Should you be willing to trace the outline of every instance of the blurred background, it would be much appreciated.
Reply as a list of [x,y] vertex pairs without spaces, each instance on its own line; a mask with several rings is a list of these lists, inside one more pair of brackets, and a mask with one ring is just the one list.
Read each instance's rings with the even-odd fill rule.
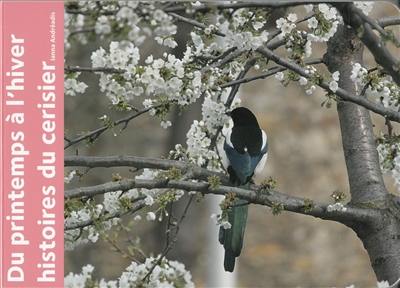
[[[224,285],[218,285],[216,267],[222,268],[222,254],[216,250],[219,245],[216,232],[218,228],[210,217],[211,213],[219,213],[218,204],[221,199],[213,196],[206,197],[192,205],[179,233],[179,240],[167,258],[183,262],[191,273],[197,287],[307,287],[344,286],[354,284],[358,287],[373,287],[376,282],[367,253],[353,231],[336,223],[285,212],[275,217],[267,207],[251,205],[244,245],[236,270],[235,283],[226,281]],[[344,192],[349,200],[347,177],[336,110],[334,105],[329,109],[320,107],[325,94],[319,89],[309,97],[298,85],[292,84],[285,88],[274,77],[242,85],[239,93],[243,104],[254,112],[269,138],[269,157],[264,173],[265,177],[272,176],[277,182],[277,190],[292,195],[327,203],[333,202],[330,196],[336,190]],[[159,121],[146,114],[132,121],[123,133],[113,137],[112,131],[107,131],[93,146],[82,144],[66,149],[66,155],[125,155],[165,157],[177,142],[185,145],[186,133],[194,119],[200,119],[201,100],[189,109],[183,112],[175,111],[168,116],[174,125],[166,130],[160,127]],[[106,113],[116,120],[129,114],[110,110],[110,102],[97,88],[98,76],[87,73],[80,77],[89,87],[84,95],[65,97],[65,134],[72,138],[82,131],[88,131],[101,126],[100,117]],[[80,272],[82,266],[89,263],[95,266],[95,275],[100,278],[115,279],[130,261],[111,249],[109,244],[101,240],[94,244],[85,245],[65,254],[65,272]],[[158,255],[164,247],[165,223],[142,221],[136,222],[131,232],[122,236],[119,241],[122,246],[130,239],[141,238],[141,246],[147,255]],[[66,56],[66,65],[90,66],[90,54],[100,46],[108,47],[107,42],[93,42],[86,45],[74,44]],[[122,177],[133,177],[129,169],[93,169],[80,181],[76,181],[65,188],[100,184],[111,180],[112,173],[118,172]],[[397,10],[390,4],[380,2],[373,10],[372,17],[397,15]],[[171,52],[181,55],[191,27],[179,24],[178,33],[178,47]],[[149,55],[160,56],[164,52],[150,42],[141,48],[141,60]],[[377,134],[383,126],[383,119],[372,114]],[[398,194],[390,177],[386,177],[388,188],[392,193]],[[373,64],[370,53],[365,51],[365,63],[371,68]],[[323,55],[324,47],[314,47],[315,58]],[[179,211],[186,202],[184,198],[181,203],[173,206]],[[300,18],[305,9],[295,8]],[[276,17],[285,11],[277,10]],[[399,31],[393,26],[397,36]],[[250,71],[254,76],[258,71]],[[138,99],[137,105],[144,99]],[[124,219],[127,223],[132,219]]]

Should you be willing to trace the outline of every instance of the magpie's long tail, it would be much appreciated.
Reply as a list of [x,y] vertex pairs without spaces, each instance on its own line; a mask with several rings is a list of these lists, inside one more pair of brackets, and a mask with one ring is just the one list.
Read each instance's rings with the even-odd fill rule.
[[239,199],[235,201],[233,206],[228,213],[228,219],[231,224],[231,229],[225,229],[220,227],[219,235],[219,239],[220,243],[224,246],[225,251],[224,264],[225,271],[233,272],[235,265],[235,259],[240,255],[243,245],[244,236],[247,218],[248,212],[248,203],[244,200]]

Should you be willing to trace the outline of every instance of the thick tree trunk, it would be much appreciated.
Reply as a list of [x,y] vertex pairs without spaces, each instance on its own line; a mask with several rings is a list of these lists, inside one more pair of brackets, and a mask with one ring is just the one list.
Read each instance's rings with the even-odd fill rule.
[[[362,107],[352,103],[338,100],[337,109],[341,128],[343,148],[345,156],[351,195],[351,205],[379,209],[381,216],[367,223],[346,223],[357,233],[369,255],[372,266],[379,281],[386,280],[393,284],[400,276],[400,210],[398,201],[387,192],[383,180],[374,138],[372,124],[369,111]],[[325,62],[331,72],[340,71],[340,77],[339,86],[353,94],[357,94],[354,84],[350,78],[353,63],[362,63],[362,56],[363,46],[351,29],[341,26],[338,31],[328,44],[328,50],[324,57]]]

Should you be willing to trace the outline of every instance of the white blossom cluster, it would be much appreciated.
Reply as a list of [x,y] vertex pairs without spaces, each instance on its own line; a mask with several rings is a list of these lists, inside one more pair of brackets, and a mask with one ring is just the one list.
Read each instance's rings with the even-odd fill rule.
[[[92,281],[92,273],[94,270],[94,266],[93,266],[89,264],[82,267],[82,272],[79,274],[74,274],[71,272],[67,275],[64,278],[64,287],[67,288],[86,288],[88,283]],[[107,285],[105,286],[104,285],[101,287],[108,287]],[[116,287],[115,284],[114,287]],[[109,286],[112,287],[114,286]]]
[[74,38],[76,42],[77,41],[82,44],[87,44],[87,39],[84,33],[78,33],[78,31],[84,31],[85,23],[85,16],[81,14],[75,15],[70,14],[65,12],[64,15],[64,46],[66,51],[70,49],[71,47],[70,39],[74,34]]
[[291,13],[285,18],[279,18],[276,22],[276,27],[281,30],[281,34],[280,35],[282,38],[292,32],[292,30],[296,28],[296,24],[295,23],[297,20],[297,16],[295,13]]
[[334,71],[336,72],[332,73],[332,79],[329,83],[329,89],[333,92],[335,93],[339,87],[338,83],[340,75],[340,72],[338,71]]
[[372,1],[356,1],[352,3],[366,15],[368,15],[372,10],[375,3]]
[[[276,26],[280,31],[279,37],[286,39],[285,47],[289,54],[289,58],[302,65],[304,59],[312,56],[312,42],[326,42],[336,33],[338,25],[344,22],[342,17],[334,7],[324,3],[316,5],[303,5],[307,13],[313,13],[307,20],[307,26],[308,30],[302,30],[297,27],[298,16],[294,13],[290,13],[285,17],[279,18],[276,22]],[[299,84],[305,88],[307,94],[311,94],[315,91],[316,87],[312,81],[303,77],[298,77]],[[367,14],[372,10],[373,2],[354,2],[357,7]],[[289,73],[279,72],[274,77],[285,85],[291,80],[294,80],[293,77],[288,77]],[[338,88],[338,81],[334,77],[330,82],[330,90],[335,93]],[[312,67],[311,73],[315,73],[315,68]]]
[[328,212],[339,211],[346,211],[347,209],[342,203],[338,202],[334,204],[332,204],[327,206],[327,210]]
[[67,173],[68,174],[64,176],[64,183],[69,184],[75,176],[77,173],[77,171],[75,170],[71,170],[71,171]]
[[[101,220],[101,224],[97,225],[90,225],[80,228],[65,231],[64,235],[65,239],[65,250],[73,250],[78,245],[97,242],[100,232],[109,230],[120,222],[120,218],[116,217],[106,221],[101,218],[105,215],[113,215],[120,211],[126,211],[127,207],[123,206],[127,203],[143,198],[144,204],[150,209],[155,204],[158,197],[164,193],[167,189],[138,189],[134,188],[125,192],[121,191],[116,191],[105,193],[103,203],[94,205],[91,201],[87,202],[85,206],[78,210],[71,211],[64,221],[65,226],[77,225],[94,220]],[[158,171],[145,168],[142,174],[135,177],[136,180],[140,179],[145,180],[152,180],[158,177]],[[146,218],[147,221],[153,221],[157,218],[155,211],[147,211]],[[174,194],[172,201],[177,201],[183,196],[184,191],[178,189]],[[70,178],[77,173],[74,169],[66,178]],[[141,215],[136,215],[134,220],[141,220]],[[162,221],[162,214],[158,220]]]
[[[162,38],[166,38],[170,37],[176,33],[176,26],[172,21],[171,17],[162,11],[157,9],[151,2],[129,1],[111,1],[102,4],[100,11],[96,1],[76,1],[77,7],[71,8],[83,13],[72,14],[66,13],[64,20],[65,33],[65,46],[67,51],[70,47],[71,38],[83,44],[87,44],[90,31],[101,38],[110,38],[117,35],[132,42],[137,46],[142,45],[145,40],[150,36]],[[151,21],[146,20],[151,18]]]
[[351,74],[350,78],[355,84],[356,90],[358,91],[362,89],[363,87],[368,81],[366,78],[367,74],[368,74],[368,70],[365,68],[359,63],[353,63],[352,71]]
[[372,72],[368,74],[368,70],[359,63],[354,63],[353,65],[352,72],[350,78],[355,84],[358,91],[360,91],[367,85],[366,95],[373,98],[378,102],[382,103],[385,107],[390,108],[397,110],[400,104],[400,87],[392,80],[391,76],[380,75]]
[[170,15],[159,9],[155,9],[152,14],[152,19],[150,23],[152,26],[156,27],[154,30],[155,41],[159,44],[170,48],[174,48],[178,45],[174,39],[174,36],[177,32],[177,26],[173,23],[173,19]]
[[102,47],[91,54],[92,68],[103,68],[118,69],[125,72],[121,74],[119,73],[114,74],[112,73],[100,73],[99,85],[102,92],[104,92],[114,105],[119,103],[121,101],[127,102],[131,100],[136,96],[139,96],[144,90],[140,87],[133,87],[131,80],[132,76],[136,71],[136,65],[138,64],[140,57],[138,48],[133,45],[133,43],[126,41],[121,42],[111,42],[109,48],[109,54]]
[[391,139],[389,137],[388,141],[385,141],[385,137],[377,147],[380,163],[381,168],[383,173],[390,173],[395,181],[396,184],[399,190],[400,188],[400,140],[398,137]]
[[[82,272],[78,274],[70,273],[64,277],[64,287],[69,288],[84,288],[89,287],[110,288],[129,288],[133,287],[154,288],[176,288],[174,287],[190,288],[195,287],[190,272],[186,270],[184,265],[178,262],[165,259],[162,260],[160,264],[155,264],[158,260],[159,255],[157,258],[151,257],[146,259],[144,264],[138,264],[133,262],[125,269],[117,280],[113,280],[107,281],[103,279],[99,281],[93,278],[94,267],[89,264],[83,267],[82,268]],[[148,273],[154,266],[154,269],[146,281],[144,279]]]
[[312,33],[309,33],[307,37],[310,41],[317,42],[326,42],[336,33],[338,25],[342,23],[342,19],[336,8],[332,7],[327,4],[319,4],[314,7],[315,16],[309,19],[308,20],[308,26]]
[[69,73],[65,74],[64,87],[64,91],[65,95],[74,96],[78,95],[76,94],[81,94],[85,92],[88,85],[83,82],[82,82],[77,79],[80,75],[82,73],[78,72],[74,72],[76,73]]
[[[138,7],[139,1],[119,1],[119,5],[120,7],[119,11],[115,14],[115,24],[113,24],[119,28],[116,29],[122,29],[123,33],[127,35],[127,39],[133,42],[136,46],[140,46],[151,33],[151,29],[147,27],[140,28],[139,26],[142,19],[136,12]],[[100,31],[95,33],[102,34]],[[110,22],[110,20],[107,21]]]
[[384,141],[377,146],[377,150],[379,155],[381,168],[384,173],[390,172],[394,168],[393,161],[395,157],[399,157],[396,155],[400,155],[400,143],[392,143]]
[[[276,22],[276,26],[280,31],[279,37],[286,39],[285,46],[291,60],[302,66],[311,75],[316,74],[316,69],[312,66],[304,65],[304,60],[312,56],[312,44],[315,42],[326,42],[336,33],[338,25],[343,22],[341,16],[335,8],[327,4],[320,4],[316,5],[303,5],[307,13],[313,13],[307,20],[307,29],[303,30],[297,26],[299,21],[296,13],[290,13],[285,17],[279,18]],[[308,95],[312,94],[316,89],[315,81],[302,77],[293,78],[292,73],[286,72],[278,72],[274,77],[283,84],[287,85],[289,81],[297,80],[301,86],[303,86]],[[335,74],[330,83],[330,91],[335,92],[338,88],[338,75]]]
[[[253,12],[248,9],[238,9],[231,14],[231,19],[227,19],[221,15],[218,16],[216,23],[205,30],[206,36],[210,35],[212,31],[218,31],[226,35],[224,38],[217,37],[214,43],[208,47],[212,50],[224,51],[233,47],[243,50],[254,50],[258,48],[268,41],[269,33],[262,28],[266,22],[266,17],[262,17],[262,15],[255,16]],[[200,41],[197,37],[195,45],[197,51],[201,51],[201,46]],[[243,29],[244,25],[247,29]],[[197,42],[200,45],[196,45]]]
[[200,71],[186,72],[185,67],[187,63],[185,59],[179,59],[171,54],[164,53],[163,58],[155,59],[151,56],[146,59],[145,63],[148,65],[143,66],[143,73],[135,80],[145,87],[145,94],[146,96],[155,98],[166,97],[168,102],[175,102],[181,106],[185,106],[195,102],[201,96],[202,81]]
[[202,105],[202,114],[203,120],[207,129],[210,133],[214,134],[217,132],[217,128],[228,120],[228,116],[224,113],[226,112],[226,108],[223,102],[220,102],[213,100],[211,95],[206,96]]
[[65,31],[65,46],[67,51],[71,46],[70,42],[72,38],[82,44],[87,44],[89,36],[93,33],[101,38],[119,38],[131,41],[136,46],[142,45],[146,39],[154,39],[156,43],[171,48],[178,46],[173,36],[177,33],[177,26],[175,25],[171,16],[156,7],[156,3],[141,1],[110,1],[101,5],[100,11],[96,1],[76,1],[77,7],[72,9],[78,11],[83,12],[74,14],[65,13],[64,23]]
[[[89,225],[84,227],[70,230],[64,230],[64,237],[65,241],[64,245],[66,250],[72,250],[79,245],[86,244],[90,242],[94,243],[98,241],[99,236],[99,232],[97,228],[93,225]],[[80,224],[90,221],[94,219],[98,219],[102,213],[104,208],[102,204],[92,205],[93,206],[88,205],[81,209],[76,211],[70,211],[69,216],[64,219],[64,226],[68,226]],[[104,231],[108,230],[120,220],[115,218],[111,220],[102,222],[101,226]]]
[[389,107],[395,110],[398,110],[400,103],[400,87],[393,81],[392,81],[391,77],[387,77],[386,79],[382,79],[378,84],[372,86],[368,92],[378,98],[385,107]]
[[204,121],[195,120],[192,124],[187,134],[187,151],[190,158],[194,163],[200,166],[204,165],[209,161],[214,161],[218,160],[218,154],[213,150],[211,150],[211,138],[208,136],[206,127]]
[[111,24],[108,17],[103,15],[99,17],[98,17],[94,27],[96,35],[97,34],[102,35],[106,35],[111,33]]
[[297,29],[298,16],[294,13],[290,13],[285,17],[279,18],[276,22],[276,26],[280,31],[279,37],[286,39],[285,47],[290,54],[292,59],[296,61],[300,59],[307,58],[312,55],[312,42],[327,42],[335,33],[340,22],[342,24],[342,18],[334,7],[332,7],[327,4],[321,4],[317,5],[305,5],[304,7],[307,13],[314,12],[313,16],[307,20],[307,26],[309,31]]
[[[143,95],[150,98],[146,98],[143,102],[143,106],[147,108],[156,106],[162,104],[174,103],[180,106],[186,106],[196,101],[202,95],[202,75],[200,71],[187,72],[186,66],[190,60],[190,48],[183,59],[178,59],[173,54],[164,53],[162,58],[154,59],[152,55],[145,60],[143,65],[138,64],[140,59],[139,50],[132,43],[124,41],[125,42],[111,42],[108,53],[101,47],[91,55],[93,68],[120,69],[124,73],[113,73],[99,72],[100,76],[99,85],[102,92],[104,92],[114,105],[121,103],[127,103],[135,98]],[[166,129],[173,124],[165,119],[168,110],[158,114],[156,109],[152,109],[151,115],[157,114],[161,119],[161,126]]]
[[125,272],[123,272],[119,280],[119,288],[138,287],[141,285],[144,287],[154,288],[159,287],[170,288],[179,287],[190,288],[194,287],[191,274],[186,270],[184,265],[176,261],[167,260],[163,260],[160,265],[156,265],[153,271],[149,277],[149,281],[143,282],[142,280],[153,266],[158,259],[159,256],[155,258],[153,257],[147,258],[144,264],[138,264],[133,262],[130,266],[127,267]]
[[[308,79],[302,76],[298,77],[298,84],[304,88],[307,95],[311,95],[315,91],[317,87],[315,83],[312,81],[312,78],[318,75],[317,71],[315,67],[310,65],[308,65],[304,67],[305,71],[310,77],[311,79]],[[277,72],[274,77],[284,85],[285,85],[289,82],[288,72]],[[336,81],[332,78],[333,80],[331,81]],[[336,78],[336,73],[335,76]]]
[[[110,55],[106,55],[103,47],[96,51],[92,57],[93,67],[99,68],[126,69],[126,73],[114,75],[102,73],[100,77],[100,88],[110,99],[113,104],[129,102],[134,96],[143,95],[143,86],[135,85],[133,77],[137,77],[137,73],[131,69],[137,59],[139,61],[138,47],[147,39],[153,37],[156,43],[172,48],[177,45],[173,37],[176,33],[177,27],[174,23],[172,17],[156,7],[155,3],[135,1],[114,1],[104,2],[99,8],[98,1],[78,1],[69,3],[66,7],[64,26],[65,46],[66,51],[71,47],[71,41],[76,41],[82,44],[88,44],[88,37],[95,35],[114,39],[124,39],[120,42],[114,41],[110,44]],[[85,83],[77,81],[76,77],[65,77],[65,94],[74,96],[78,93],[84,93],[87,87]],[[166,127],[170,126],[170,122],[163,122],[161,126]],[[171,86],[178,85],[175,81]],[[69,9],[73,12],[68,13]]]
[[265,43],[269,40],[268,39],[269,34],[267,31],[263,31],[259,34],[261,35],[256,36],[251,32],[241,32],[239,33],[228,30],[225,39],[224,37],[224,42],[227,48],[228,47],[237,47],[238,49],[245,50],[254,50],[260,47]]

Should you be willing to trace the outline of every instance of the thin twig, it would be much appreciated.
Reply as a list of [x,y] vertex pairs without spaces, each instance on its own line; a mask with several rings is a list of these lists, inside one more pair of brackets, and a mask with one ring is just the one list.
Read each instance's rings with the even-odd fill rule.
[[114,15],[120,10],[104,11],[93,11],[95,10],[89,11],[82,11],[82,10],[66,8],[65,11],[66,13],[76,15],[84,15],[88,16],[93,15],[102,15],[109,16]]
[[236,47],[232,47],[230,48],[225,51],[220,55],[211,60],[211,64],[215,62],[217,62],[225,57],[236,50],[238,48]]
[[100,67],[94,68],[92,67],[66,66],[65,65],[64,70],[66,73],[83,72],[89,72],[93,73],[100,72],[110,74],[121,74],[126,72],[126,70],[122,69],[110,68],[104,67]]
[[[94,139],[96,139],[107,130],[111,127],[106,125],[91,131],[83,135],[71,140],[67,141],[68,143],[64,146],[64,150],[86,139],[96,140]],[[151,110],[151,109],[155,109],[162,105],[156,105],[158,106],[149,107],[142,110],[132,115],[118,120],[114,122],[113,123],[112,127],[118,126],[119,125],[124,124],[124,125],[121,130],[121,131],[125,129],[129,123],[130,121]]]
[[[232,87],[229,95],[225,103],[225,108],[230,108],[235,97],[239,89],[241,83],[237,83],[237,84],[232,85]],[[236,79],[236,81],[243,79],[252,66],[253,67],[256,62],[256,58],[253,57],[253,58],[247,61],[243,70],[239,74]],[[211,139],[211,146],[209,147],[213,147],[216,145],[218,137],[222,130],[222,126],[220,126],[217,130],[216,132]]]
[[69,33],[68,38],[78,34],[90,33],[95,31],[95,29],[93,28],[86,28],[84,29],[76,30]]
[[191,195],[179,220],[176,226],[175,234],[173,240],[167,244],[162,253],[158,258],[145,276],[142,280],[143,282],[146,281],[154,270],[156,266],[160,264],[162,261],[167,255],[177,241],[178,239],[178,235],[180,228],[181,223],[182,223],[186,216],[189,208],[193,200],[194,196],[195,195]]
[[[270,68],[265,72],[261,74],[254,76],[231,81],[221,85],[220,88],[225,88],[238,84],[248,83],[249,82],[260,79],[264,79],[277,73],[280,72],[287,70],[288,69],[281,66],[275,66]],[[307,66],[308,65],[319,64],[323,63],[323,59],[314,59],[312,60],[306,61]]]
[[[192,25],[201,29],[204,29],[208,27],[208,26],[193,19],[185,17],[175,13],[171,12],[168,13],[168,14],[181,21]],[[212,32],[213,34],[224,37],[225,36],[226,36],[225,34],[217,30]]]
[[172,202],[168,204],[168,218],[166,228],[165,235],[166,233],[166,246],[168,246],[170,242],[170,236],[172,223],[171,221],[173,218],[173,202]]
[[[246,62],[244,69],[238,75],[236,80],[243,79],[248,72],[255,64],[257,59],[256,58],[252,58]],[[225,106],[227,108],[229,108],[232,104],[238,91],[240,86],[241,85],[237,84],[233,85],[229,95],[226,101]]]
[[[358,10],[355,10],[357,14],[365,23],[369,24],[372,28],[376,30],[383,36],[387,39],[389,38],[388,32],[384,30],[384,29],[379,23],[378,21],[374,19],[369,17],[363,13],[360,9],[356,9]],[[399,45],[399,42],[397,38],[393,36],[393,40],[396,45]]]
[[125,257],[136,263],[140,263],[143,261],[140,261],[131,255],[131,253],[126,253],[115,241],[111,240],[109,236],[105,233],[102,233],[103,239],[109,243],[114,249],[124,257]]

